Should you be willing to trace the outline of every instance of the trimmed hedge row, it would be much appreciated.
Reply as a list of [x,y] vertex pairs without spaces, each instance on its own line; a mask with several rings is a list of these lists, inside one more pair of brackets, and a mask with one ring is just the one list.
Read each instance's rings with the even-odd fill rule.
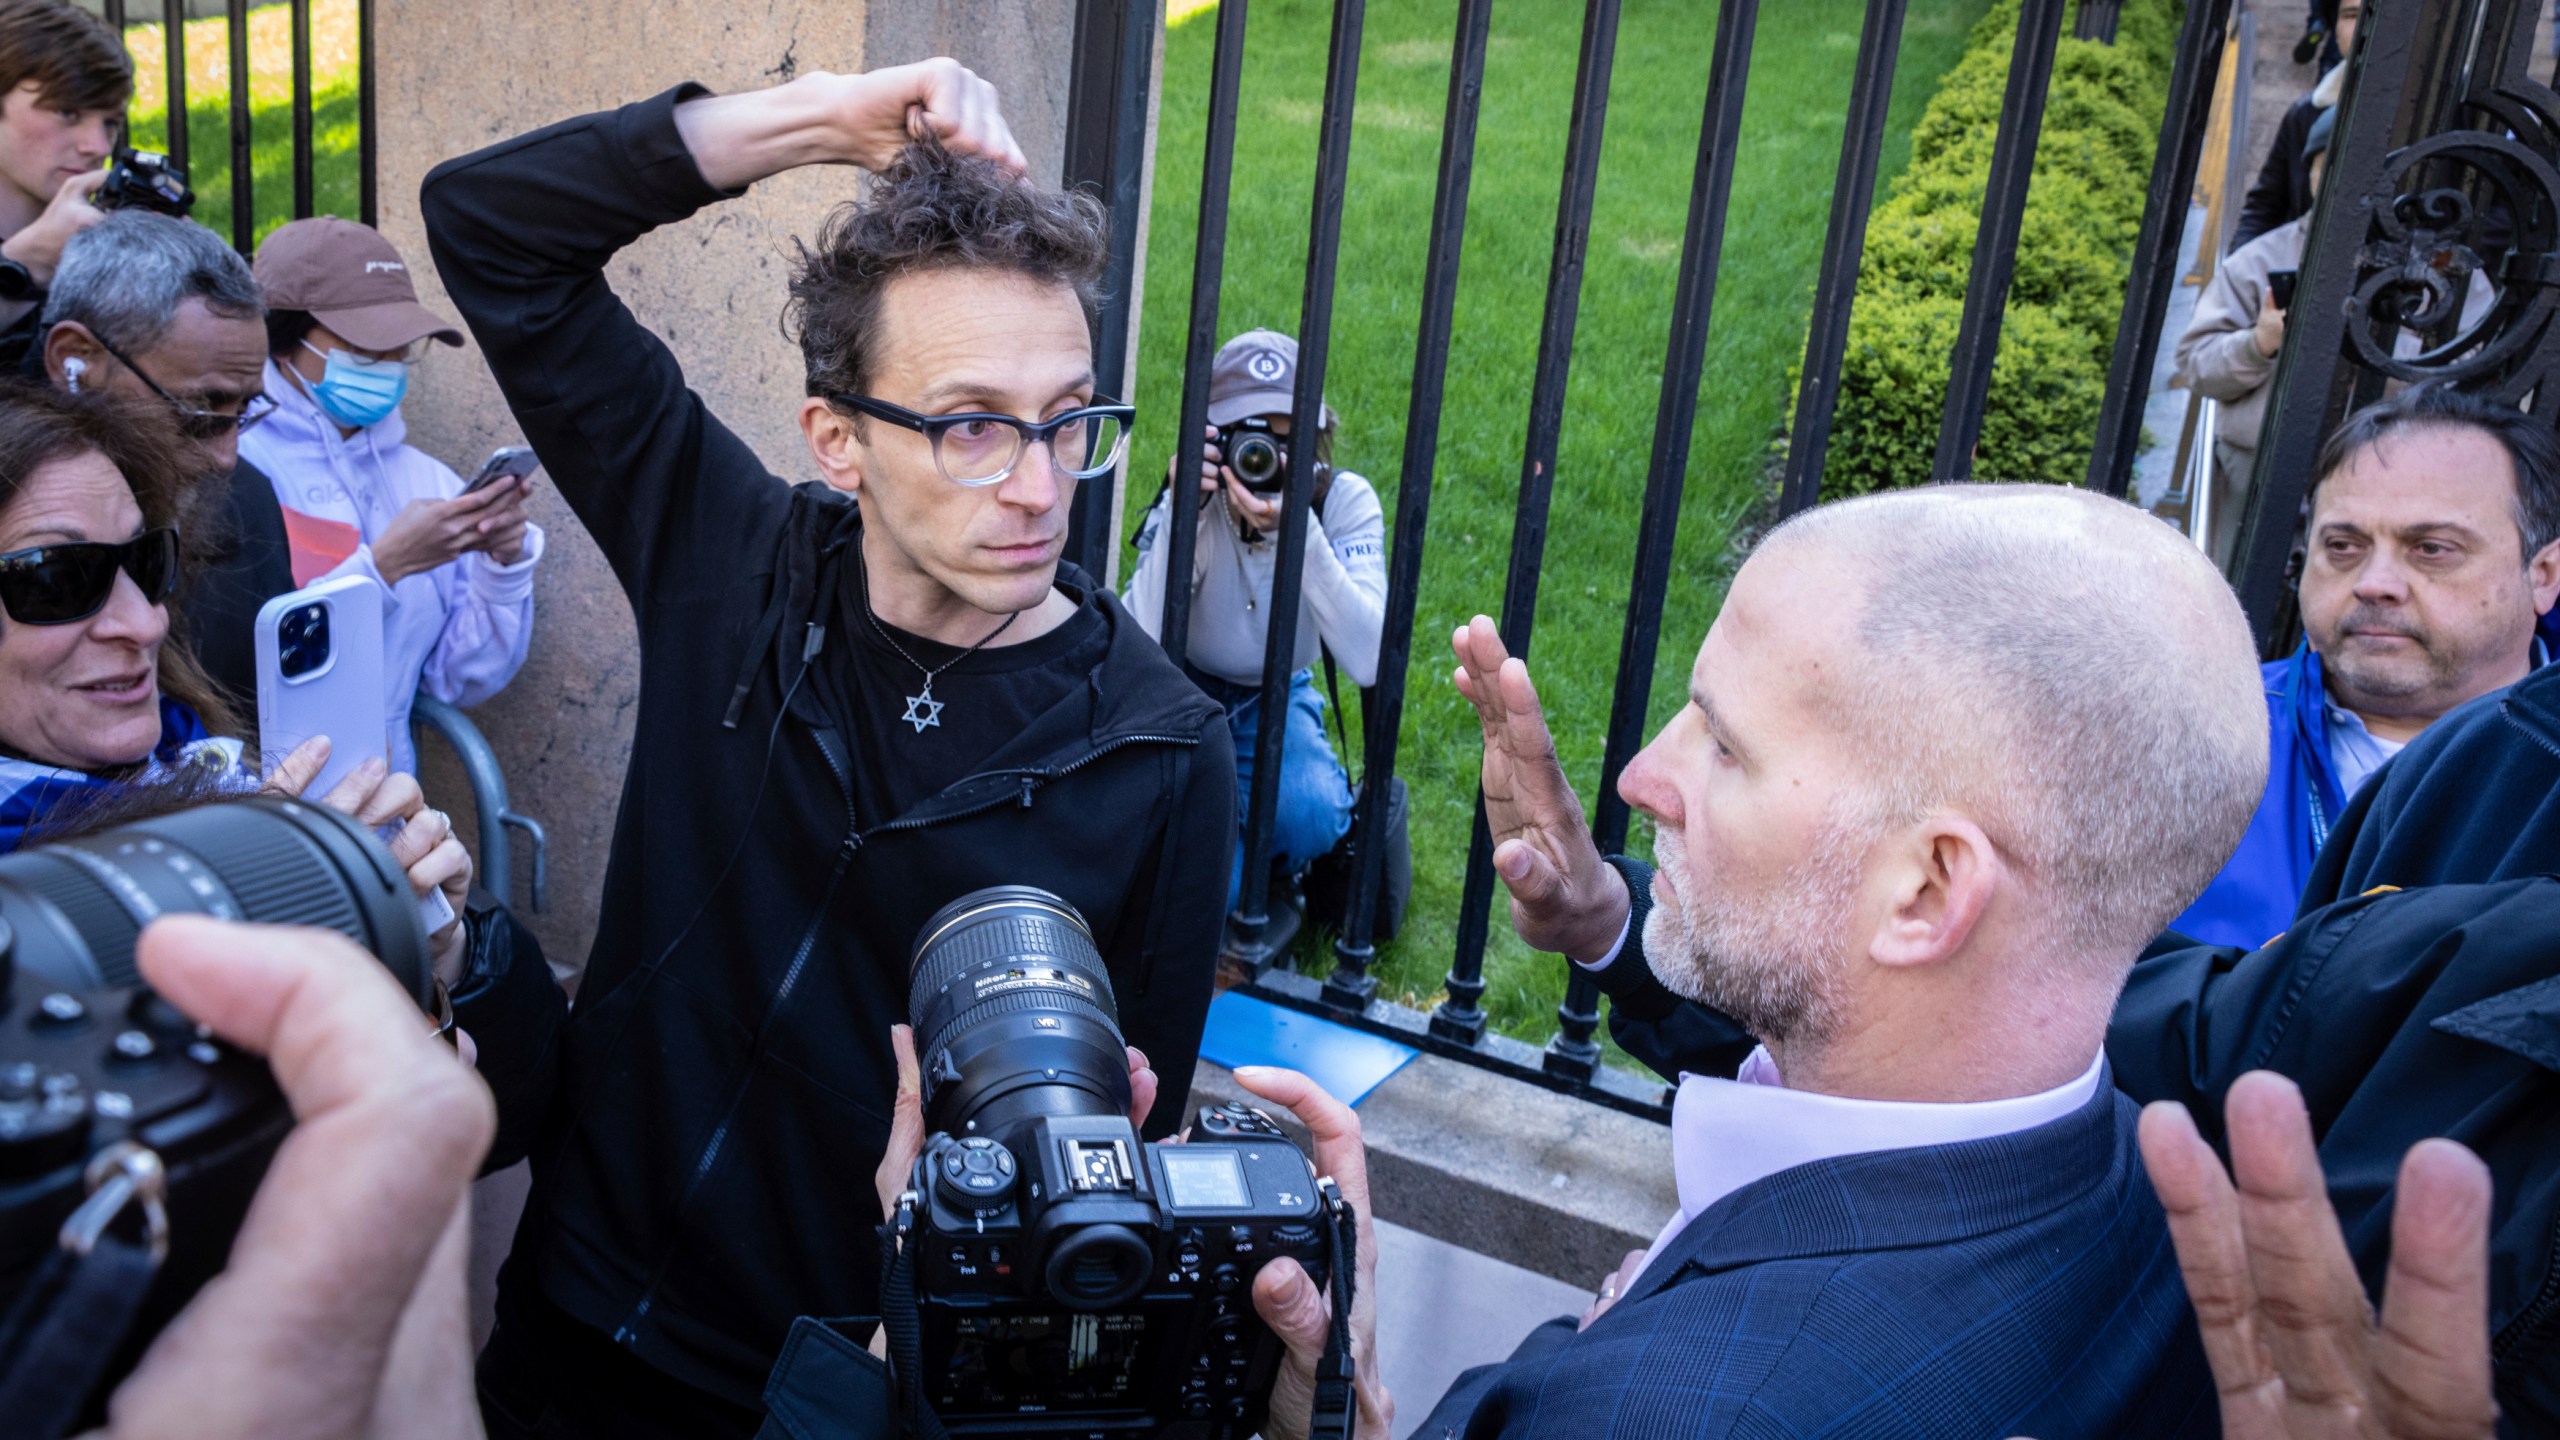
[[[2172,66],[2181,7],[2177,0],[2127,0],[2115,45],[2062,38],[2056,57],[1974,473],[1986,478],[2080,481],[2090,454]],[[1928,482],[2017,23],[2018,0],[2002,0],[1985,14],[1915,128],[1911,160],[1871,219],[1851,322],[1823,491],[1835,496]]]

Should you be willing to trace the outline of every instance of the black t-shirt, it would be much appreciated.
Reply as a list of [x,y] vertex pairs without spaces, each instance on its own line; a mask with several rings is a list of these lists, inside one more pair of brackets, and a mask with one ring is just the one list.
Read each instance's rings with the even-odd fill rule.
[[[1025,643],[985,647],[974,654],[896,629],[866,613],[856,565],[840,597],[838,627],[851,638],[849,672],[835,677],[846,693],[825,697],[848,731],[857,813],[866,827],[894,819],[953,783],[980,771],[1035,720],[1071,694],[1101,663],[1110,636],[1095,596],[1062,583],[1059,590],[1080,603],[1076,612],[1049,632]],[[946,666],[933,677],[930,705],[923,703],[925,668]],[[909,714],[935,721],[919,727]]]

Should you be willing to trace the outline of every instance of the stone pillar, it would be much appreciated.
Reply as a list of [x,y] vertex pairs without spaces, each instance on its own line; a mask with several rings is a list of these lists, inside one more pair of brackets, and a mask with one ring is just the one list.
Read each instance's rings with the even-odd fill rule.
[[[381,0],[378,18],[381,225],[418,267],[422,300],[447,315],[453,311],[430,270],[416,197],[422,177],[437,161],[572,115],[647,96],[686,79],[733,91],[777,83],[809,69],[858,70],[949,53],[997,84],[1035,173],[1054,182],[1061,162],[1075,6],[1002,0],[776,0],[764,5],[673,5],[634,0],[455,5],[436,0]],[[529,918],[557,969],[574,969],[585,961],[629,745],[639,678],[631,610],[602,558],[556,493],[537,484],[532,512],[550,536],[537,587],[536,633],[528,663],[507,691],[474,712],[505,766],[515,808],[538,819],[550,832],[549,911]],[[832,168],[797,171],[630,247],[610,268],[613,286],[683,361],[691,384],[779,475],[795,481],[813,476],[793,417],[802,391],[800,358],[777,328],[794,236],[813,233],[829,207],[855,193],[856,171]],[[438,350],[419,370],[406,409],[412,442],[467,473],[490,448],[520,438],[475,350]],[[475,836],[462,773],[432,740],[421,763],[431,795]],[[528,859],[519,844],[515,899],[522,908]]]

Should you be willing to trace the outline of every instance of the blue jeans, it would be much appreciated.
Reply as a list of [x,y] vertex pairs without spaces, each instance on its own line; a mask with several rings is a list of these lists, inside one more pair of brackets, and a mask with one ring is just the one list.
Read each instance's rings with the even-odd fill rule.
[[[1323,717],[1325,706],[1308,670],[1299,670],[1292,679],[1283,741],[1271,849],[1293,872],[1331,850],[1348,829],[1353,798],[1346,771],[1329,746]],[[1249,817],[1259,723],[1260,695],[1230,701],[1227,714],[1236,753],[1239,840],[1233,861],[1228,906],[1232,911],[1240,895],[1243,862],[1242,829]]]

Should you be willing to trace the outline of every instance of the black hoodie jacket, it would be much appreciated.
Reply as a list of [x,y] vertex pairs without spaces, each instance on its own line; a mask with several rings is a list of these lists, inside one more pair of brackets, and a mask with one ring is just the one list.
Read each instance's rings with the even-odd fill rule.
[[620,110],[574,119],[437,166],[421,193],[433,257],[532,447],[616,571],[637,617],[643,678],[595,944],[556,1066],[499,1103],[548,1106],[510,1276],[662,1372],[740,1405],[754,1406],[793,1316],[868,1313],[876,1308],[879,1215],[871,1179],[887,1137],[894,1087],[888,1027],[905,1019],[909,951],[920,925],[947,900],[994,883],[1034,884],[1065,896],[1089,919],[1113,977],[1123,1029],[1170,1085],[1147,1128],[1160,1136],[1177,1125],[1211,993],[1234,829],[1233,753],[1223,718],[1105,592],[1060,577],[1110,627],[1106,657],[1083,685],[970,775],[897,817],[855,813],[844,734],[799,678],[803,667],[841,665],[848,639],[824,634],[835,576],[857,550],[860,520],[843,496],[779,480],[687,389],[675,357],[612,294],[602,268],[626,244],[726,197],[704,181],[672,122],[690,86]]

